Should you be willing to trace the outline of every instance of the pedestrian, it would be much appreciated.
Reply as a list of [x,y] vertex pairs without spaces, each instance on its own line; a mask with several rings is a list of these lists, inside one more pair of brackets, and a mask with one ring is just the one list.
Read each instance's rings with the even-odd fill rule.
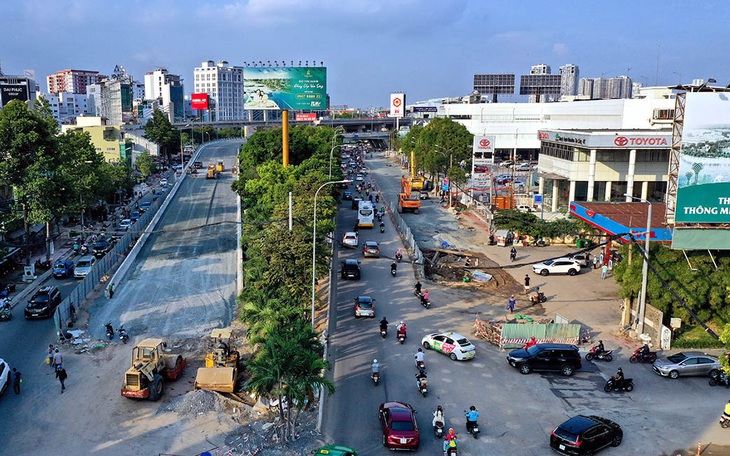
[[114,283],[112,282],[109,287],[109,299],[113,298],[114,290]]
[[609,267],[605,264],[603,264],[601,268],[601,279],[606,279],[608,268]]
[[513,313],[516,302],[514,295],[511,295],[510,300],[509,298],[508,304],[506,308],[511,312],[509,313]]
[[20,393],[20,385],[22,381],[21,377],[21,373],[15,368],[13,368],[12,371],[12,376],[14,392],[17,395],[21,394]]
[[593,268],[594,270],[598,268],[599,259],[597,255],[596,257],[594,254],[593,259]]
[[49,344],[49,346],[47,350],[47,359],[46,363],[50,366],[52,366],[52,364],[54,353],[54,346],[53,344]]
[[56,370],[61,367],[63,367],[63,358],[57,347],[53,356],[53,362],[52,360],[53,365]]
[[56,371],[56,378],[58,378],[60,382],[62,387],[61,392],[62,394],[65,390],[65,381],[67,378],[67,373],[65,369],[61,365]]
[[529,274],[526,274],[524,278],[524,285],[525,293],[528,294],[529,294],[531,288],[530,287],[530,279]]

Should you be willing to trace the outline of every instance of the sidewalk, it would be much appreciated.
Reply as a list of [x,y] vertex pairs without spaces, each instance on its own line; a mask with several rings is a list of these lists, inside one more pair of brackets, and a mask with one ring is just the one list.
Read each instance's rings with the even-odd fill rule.
[[[449,209],[437,197],[422,201],[423,210],[420,215],[408,217],[406,221],[421,250],[440,248],[442,240],[448,242],[450,248],[483,257],[480,263],[487,269],[493,265],[501,268],[500,280],[507,278],[505,283],[480,285],[474,282],[465,283],[441,280],[427,284],[436,300],[478,315],[484,319],[500,319],[512,318],[505,308],[510,295],[514,294],[517,303],[513,312],[543,318],[555,319],[558,314],[573,323],[579,323],[589,330],[595,341],[599,336],[608,345],[625,345],[624,337],[615,335],[620,326],[620,307],[622,300],[619,296],[620,289],[611,276],[605,280],[600,280],[600,271],[582,267],[581,273],[573,277],[562,275],[541,276],[532,272],[532,265],[550,258],[560,257],[576,250],[574,245],[553,245],[545,247],[524,247],[516,245],[518,253],[514,263],[509,260],[509,247],[488,246],[489,226],[472,212],[467,210],[459,212]],[[524,290],[523,281],[526,273],[530,278],[532,292],[537,286],[548,296],[548,302],[533,306]],[[367,160],[375,165],[376,160],[385,158],[389,162],[398,165],[397,157],[383,155]],[[387,173],[392,167],[380,168],[378,172]]]

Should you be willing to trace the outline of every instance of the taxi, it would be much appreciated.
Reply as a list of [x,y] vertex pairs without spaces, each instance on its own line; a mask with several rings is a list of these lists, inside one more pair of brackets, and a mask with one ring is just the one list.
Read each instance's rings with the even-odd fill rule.
[[476,354],[476,348],[466,337],[460,334],[452,332],[447,332],[443,333],[435,333],[424,336],[421,342],[422,346],[426,349],[432,349],[448,356],[453,360],[466,360],[474,358]]

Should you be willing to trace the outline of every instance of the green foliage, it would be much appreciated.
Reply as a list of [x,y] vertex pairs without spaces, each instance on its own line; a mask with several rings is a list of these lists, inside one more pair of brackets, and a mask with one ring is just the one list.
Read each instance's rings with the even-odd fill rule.
[[548,239],[558,239],[567,236],[575,236],[581,234],[581,227],[572,220],[564,219],[560,219],[549,222],[542,220],[533,213],[528,213],[516,210],[500,210],[495,212],[494,219],[494,224],[497,229],[502,229],[511,231],[519,235],[526,235],[537,239],[541,238]]
[[145,126],[145,133],[144,137],[160,146],[161,154],[169,160],[174,153],[179,151],[180,143],[180,133],[170,122],[167,116],[161,110],[155,110]]
[[146,179],[156,171],[157,166],[155,162],[147,151],[145,151],[136,158],[135,164],[143,179]]
[[[402,141],[403,152],[410,158],[410,153],[414,152],[415,160],[417,167],[417,174],[427,173],[431,176],[435,176],[440,173],[445,174],[456,184],[463,184],[467,179],[465,171],[457,165],[462,161],[471,162],[473,135],[462,125],[450,119],[444,118],[435,118],[425,127],[417,126],[413,127]],[[453,167],[449,165],[453,158]]]

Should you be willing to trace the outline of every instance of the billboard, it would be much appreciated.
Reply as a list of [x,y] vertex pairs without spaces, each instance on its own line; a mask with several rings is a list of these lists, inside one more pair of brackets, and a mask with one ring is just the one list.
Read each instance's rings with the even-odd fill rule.
[[12,100],[16,99],[24,102],[29,100],[29,93],[28,88],[26,84],[0,84],[0,103],[3,107]]
[[192,93],[191,96],[191,109],[196,110],[205,110],[209,109],[209,97],[207,93]]
[[405,107],[405,93],[395,93],[390,95],[390,112],[389,116],[392,117],[400,118],[404,117]]
[[520,80],[520,95],[560,95],[561,85],[561,75],[539,74],[533,75],[521,75]]
[[481,94],[513,94],[515,91],[515,74],[475,74],[473,87],[475,91]]
[[597,134],[572,132],[568,131],[560,131],[538,130],[538,139],[542,141],[566,144],[590,149],[594,148],[611,149],[659,149],[663,148],[668,149],[671,147],[672,136],[671,132],[634,133],[618,131],[612,131],[605,133]]
[[317,119],[317,114],[315,113],[298,113],[296,114],[295,115],[295,121],[316,121]]
[[730,223],[730,100],[725,93],[693,92],[686,95],[684,128],[682,138],[682,146],[679,162],[679,170],[675,221],[683,223]]
[[245,67],[244,72],[244,108],[252,110],[327,110],[326,67]]

